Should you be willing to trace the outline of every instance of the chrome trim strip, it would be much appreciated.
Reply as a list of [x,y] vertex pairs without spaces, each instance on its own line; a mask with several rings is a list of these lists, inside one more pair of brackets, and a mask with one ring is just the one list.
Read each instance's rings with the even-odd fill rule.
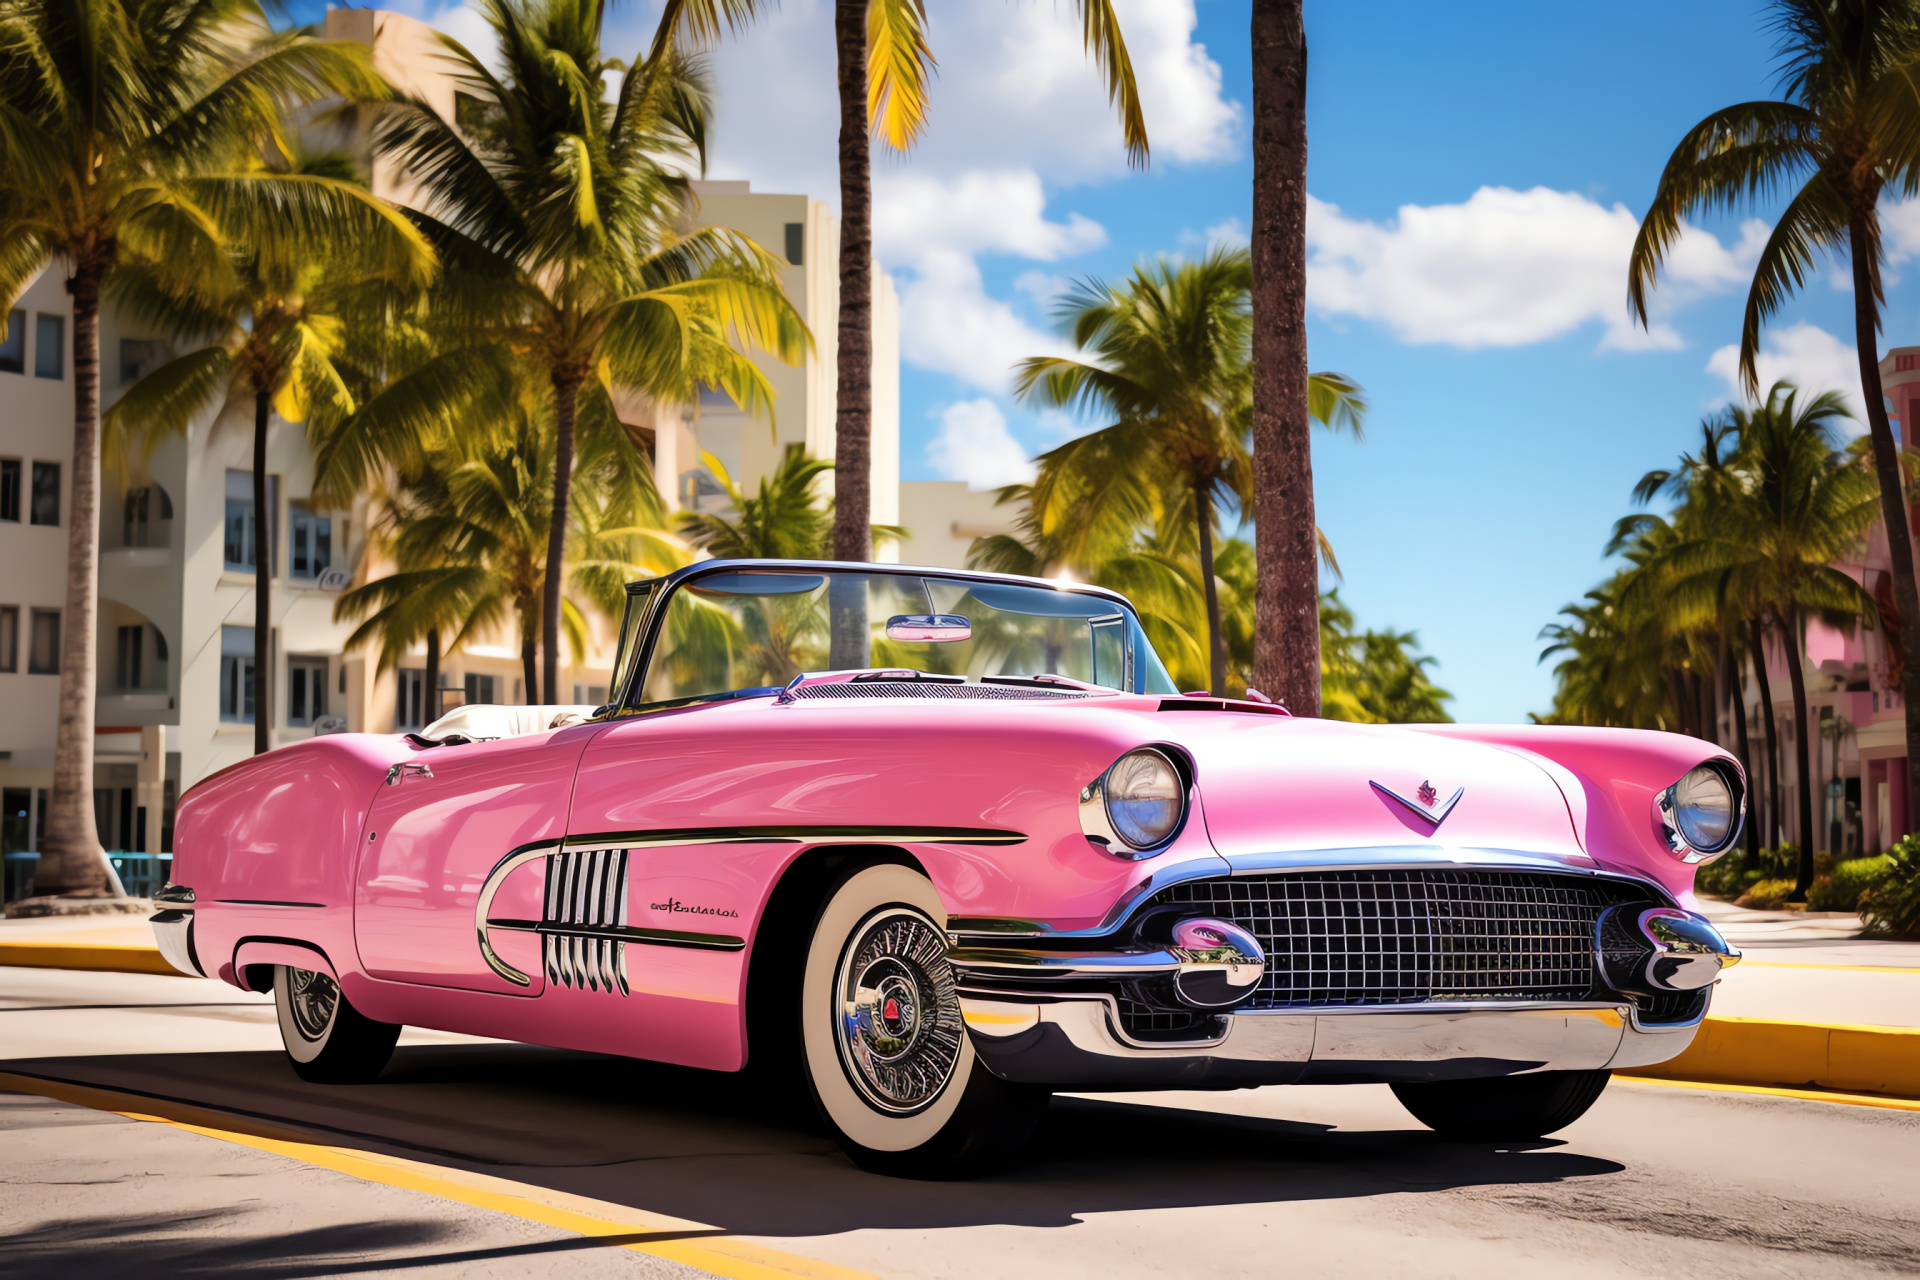
[[655,929],[622,924],[602,926],[548,923],[524,919],[497,918],[488,920],[489,929],[534,933],[546,935],[627,942],[664,946],[729,951],[743,950],[747,940],[733,935],[711,934]]
[[210,902],[215,905],[241,905],[263,907],[316,909],[323,908],[326,904],[310,902],[262,900],[216,899]]
[[531,987],[530,976],[509,965],[496,954],[490,944],[490,908],[499,888],[507,876],[524,864],[559,849],[562,842],[558,839],[548,839],[521,846],[505,855],[486,876],[476,900],[475,911],[475,925],[479,948],[483,958],[493,972],[510,983],[523,987]]
[[953,844],[1003,846],[1024,843],[1028,837],[1023,833],[1004,829],[813,825],[730,827],[578,834],[565,837],[564,848],[568,852],[602,849],[628,849],[717,844]]
[[174,906],[191,906],[195,901],[195,891],[187,886],[169,883],[154,893],[153,900],[157,903],[162,903]]

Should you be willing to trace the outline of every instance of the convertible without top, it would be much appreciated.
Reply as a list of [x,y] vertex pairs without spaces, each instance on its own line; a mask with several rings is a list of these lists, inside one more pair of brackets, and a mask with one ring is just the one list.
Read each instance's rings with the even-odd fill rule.
[[200,782],[180,801],[173,876],[154,922],[161,948],[179,969],[274,994],[287,1053],[305,1079],[352,1083],[380,1073],[403,1023],[714,1069],[791,1069],[852,1158],[885,1172],[945,1177],[985,1168],[1019,1148],[1053,1092],[1387,1081],[1417,1118],[1454,1137],[1532,1138],[1572,1122],[1618,1070],[1665,1061],[1689,1045],[1732,949],[1692,907],[1693,871],[1739,838],[1746,782],[1733,758],[1708,742],[1655,732],[1532,726],[1373,726],[1294,717],[1273,704],[1178,693],[1126,599],[1098,588],[977,573],[838,563],[711,561],[630,587],[610,703],[602,707],[465,707],[413,735],[332,734],[269,752]]

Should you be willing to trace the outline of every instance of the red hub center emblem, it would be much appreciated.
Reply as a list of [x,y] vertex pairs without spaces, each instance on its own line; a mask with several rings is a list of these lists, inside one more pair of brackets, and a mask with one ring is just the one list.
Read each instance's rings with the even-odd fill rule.
[[883,1018],[891,1022],[899,1019],[900,1015],[897,1001],[890,997],[884,1003],[882,1014]]

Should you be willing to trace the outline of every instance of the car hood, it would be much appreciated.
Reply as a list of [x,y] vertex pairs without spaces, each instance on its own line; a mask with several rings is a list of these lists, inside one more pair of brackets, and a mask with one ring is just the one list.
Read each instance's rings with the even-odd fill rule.
[[1386,727],[1316,719],[1234,715],[1189,717],[1164,739],[1185,748],[1195,760],[1199,812],[1217,852],[1235,864],[1312,861],[1316,853],[1360,849],[1522,853],[1593,866],[1578,840],[1566,797],[1547,763],[1521,752]]

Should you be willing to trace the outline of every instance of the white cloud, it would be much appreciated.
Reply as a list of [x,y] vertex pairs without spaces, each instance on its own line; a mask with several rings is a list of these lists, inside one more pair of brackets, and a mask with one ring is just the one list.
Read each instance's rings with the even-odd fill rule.
[[[1866,430],[1857,354],[1853,345],[1810,323],[1802,322],[1766,332],[1755,365],[1762,394],[1777,381],[1789,381],[1806,394],[1839,391],[1856,420],[1849,429],[1857,434]],[[1726,382],[1729,399],[1749,403],[1738,374],[1738,345],[1733,343],[1712,352],[1705,369]]]
[[1045,218],[1046,197],[1038,173],[1024,170],[970,171],[949,179],[913,172],[877,177],[874,207],[874,238],[876,255],[888,262],[912,261],[935,251],[1006,253],[1046,262],[1098,248],[1108,239],[1103,226],[1074,212],[1063,222],[1050,222]]
[[1005,302],[987,295],[978,265],[970,255],[942,251],[920,259],[914,271],[904,276],[901,291],[901,337],[903,358],[921,368],[945,373],[992,394],[1008,393],[1015,364],[1030,356],[1071,353],[1071,349],[1062,339],[1033,327]]
[[1182,231],[1178,239],[1183,247],[1209,252],[1219,249],[1243,249],[1250,245],[1250,234],[1244,224],[1236,217],[1230,217],[1199,232],[1188,229]]
[[1626,265],[1639,220],[1622,205],[1604,207],[1580,195],[1538,187],[1527,191],[1482,187],[1461,204],[1400,207],[1394,220],[1385,224],[1347,217],[1334,205],[1308,197],[1309,304],[1326,315],[1350,315],[1383,323],[1410,344],[1445,343],[1464,348],[1519,346],[1558,337],[1596,320],[1604,326],[1601,346],[1631,349],[1680,347],[1681,338],[1659,318],[1690,299],[1744,285],[1767,229],[1750,221],[1731,249],[1709,233],[1688,226],[1671,250],[1652,304],[1657,311],[1647,332],[1629,320],[1625,304]]
[[975,491],[1031,481],[1037,472],[1027,452],[1010,433],[1003,413],[990,399],[979,399],[952,404],[939,413],[940,431],[927,447],[928,459],[937,471],[950,479],[963,480]]

